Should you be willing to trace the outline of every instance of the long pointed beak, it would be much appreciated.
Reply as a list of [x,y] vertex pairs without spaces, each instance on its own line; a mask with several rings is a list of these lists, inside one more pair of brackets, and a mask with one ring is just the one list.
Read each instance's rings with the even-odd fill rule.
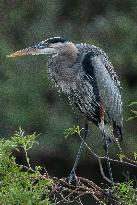
[[45,46],[40,45],[42,44],[37,44],[37,45],[27,48],[17,51],[11,54],[7,55],[7,57],[12,58],[14,58],[27,55],[33,55],[48,54],[54,54],[58,52],[53,48],[49,48]]
[[7,55],[7,57],[12,58],[14,58],[27,55],[37,55],[37,53],[39,49],[36,49],[32,47],[28,47],[30,48],[23,49],[15,52],[11,54]]

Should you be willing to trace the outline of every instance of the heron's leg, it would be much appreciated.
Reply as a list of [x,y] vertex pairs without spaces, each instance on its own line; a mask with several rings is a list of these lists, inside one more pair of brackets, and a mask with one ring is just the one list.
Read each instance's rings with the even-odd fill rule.
[[105,128],[104,120],[105,118],[105,111],[104,107],[102,103],[100,103],[100,108],[99,112],[100,118],[101,121],[99,125],[102,135],[103,146],[105,150],[106,154],[107,163],[109,175],[111,183],[111,187],[113,187],[114,182],[113,181],[112,171],[111,168],[109,154],[109,148],[110,140],[109,136],[106,135],[105,131],[104,127]]
[[77,177],[75,173],[75,171],[77,167],[81,154],[84,146],[84,141],[86,140],[88,133],[88,120],[86,117],[84,127],[84,135],[83,140],[80,145],[76,158],[72,169],[68,178],[68,182],[70,183],[75,182],[76,184],[77,180]]
[[112,172],[110,161],[109,154],[109,148],[110,140],[106,135],[103,129],[102,133],[103,139],[103,143],[106,154],[107,164],[109,175],[111,183],[111,188],[112,188],[114,184]]

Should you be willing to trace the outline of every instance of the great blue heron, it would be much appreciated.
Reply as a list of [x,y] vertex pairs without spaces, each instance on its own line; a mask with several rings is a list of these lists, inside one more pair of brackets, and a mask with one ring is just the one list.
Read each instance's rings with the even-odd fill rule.
[[[113,135],[117,139],[122,140],[122,129],[123,125],[122,108],[122,103],[120,91],[120,83],[112,65],[107,56],[105,52],[101,49],[93,45],[85,44],[75,44],[63,38],[59,37],[54,37],[43,41],[33,46],[16,52],[7,57],[13,57],[28,55],[36,55],[45,54],[49,55],[48,66],[48,73],[51,80],[53,80],[56,86],[69,96],[69,100],[76,105],[86,118],[85,123],[85,132],[83,140],[85,140],[87,136],[88,132],[88,122],[90,121],[94,123],[101,131],[103,139],[103,144],[108,156],[108,148],[109,144],[110,132],[108,132],[108,126],[113,128]],[[76,159],[75,163],[69,177],[69,183],[76,179],[75,170],[78,163],[84,143],[82,140]],[[111,182],[113,180],[112,175],[110,164],[110,162],[108,159],[108,165]]]

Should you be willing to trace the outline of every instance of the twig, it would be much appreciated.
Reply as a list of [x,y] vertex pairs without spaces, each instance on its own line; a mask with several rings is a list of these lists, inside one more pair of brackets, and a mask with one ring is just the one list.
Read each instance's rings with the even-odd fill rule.
[[[136,162],[132,160],[130,160],[129,158],[125,158],[132,162],[136,163],[136,164],[133,164],[126,161],[120,161],[115,159],[109,158],[110,161],[115,162],[122,164],[126,164],[137,168],[137,164]],[[83,140],[81,136],[79,136],[80,138],[88,149],[92,155],[96,157],[96,158],[101,160],[102,158],[102,160],[105,159],[106,161],[106,157],[104,157],[106,156],[102,157],[93,152],[86,142]]]
[[118,140],[119,139],[115,139],[115,141],[120,151],[124,156],[124,158],[130,162],[131,162],[130,164],[131,166],[131,163],[135,164],[136,165],[133,165],[137,167],[137,161],[135,161],[127,157],[123,151]]
[[[60,196],[62,198],[55,204],[59,204],[62,202],[66,203],[70,202],[74,202],[75,201],[81,197],[88,194],[90,195],[97,201],[101,204],[106,205],[105,200],[107,200],[110,196],[112,202],[116,202],[117,205],[125,205],[125,204],[121,202],[121,200],[117,196],[112,193],[108,193],[98,186],[93,182],[87,179],[80,177],[78,177],[79,183],[80,184],[76,187],[67,183],[65,180],[66,179],[59,179],[55,177],[54,178],[54,183],[56,188],[54,188],[55,194]],[[61,189],[59,188],[58,190],[57,185],[60,185],[58,186],[62,188]],[[52,194],[54,194],[53,192]]]
[[28,155],[27,151],[24,146],[22,146],[24,150],[25,155],[27,164],[29,168],[30,170],[31,168],[31,167]]
[[[105,176],[102,165],[101,160],[102,159],[98,158],[99,165],[101,174],[104,180],[105,180],[111,184],[111,180],[107,177]],[[114,182],[114,184],[118,184],[116,183]]]

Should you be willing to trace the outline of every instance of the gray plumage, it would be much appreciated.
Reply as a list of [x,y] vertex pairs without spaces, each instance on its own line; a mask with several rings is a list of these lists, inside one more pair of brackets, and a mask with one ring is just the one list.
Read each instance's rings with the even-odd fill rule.
[[116,137],[120,137],[122,140],[122,128],[123,124],[122,109],[122,101],[120,91],[120,83],[112,65],[107,56],[105,52],[99,48],[93,45],[83,44],[75,44],[62,38],[58,37],[54,37],[41,42],[34,46],[15,52],[7,57],[13,57],[25,55],[33,55],[46,54],[50,55],[48,62],[48,71],[50,79],[52,79],[57,87],[67,94],[71,102],[75,104],[79,109],[88,119],[94,123],[101,129],[101,124],[103,120],[106,126],[108,124],[113,125],[113,132]]
[[[75,44],[76,48],[72,46],[70,52],[70,48],[58,55],[51,56],[48,63],[49,76],[54,82],[56,86],[69,96],[70,101],[76,105],[82,113],[98,126],[101,121],[99,111],[100,113],[100,106],[103,106],[106,116],[109,120],[109,123],[113,123],[113,127],[116,137],[122,137],[122,128],[123,124],[122,109],[122,103],[120,91],[120,83],[112,65],[104,51],[97,47],[92,45],[82,44]],[[75,56],[77,52],[77,56]]]
[[[74,103],[84,115],[86,118],[84,128],[84,136],[83,140],[86,140],[88,133],[88,122],[89,120],[95,124],[101,130],[103,141],[103,145],[105,149],[106,153],[108,169],[111,182],[113,186],[113,178],[110,163],[108,150],[109,146],[110,138],[114,136],[122,141],[122,129],[123,125],[122,106],[122,101],[120,91],[120,83],[112,65],[108,58],[105,52],[99,48],[93,45],[83,44],[75,44],[62,38],[58,37],[54,37],[41,42],[37,45],[15,52],[7,57],[13,57],[27,55],[33,55],[46,54],[50,55],[48,62],[48,73],[50,78],[60,90],[67,94],[71,103]],[[82,141],[74,164],[68,179],[68,182],[77,181],[77,178],[75,172],[82,150],[84,146],[84,141]],[[113,134],[111,131],[111,127],[113,127]]]

